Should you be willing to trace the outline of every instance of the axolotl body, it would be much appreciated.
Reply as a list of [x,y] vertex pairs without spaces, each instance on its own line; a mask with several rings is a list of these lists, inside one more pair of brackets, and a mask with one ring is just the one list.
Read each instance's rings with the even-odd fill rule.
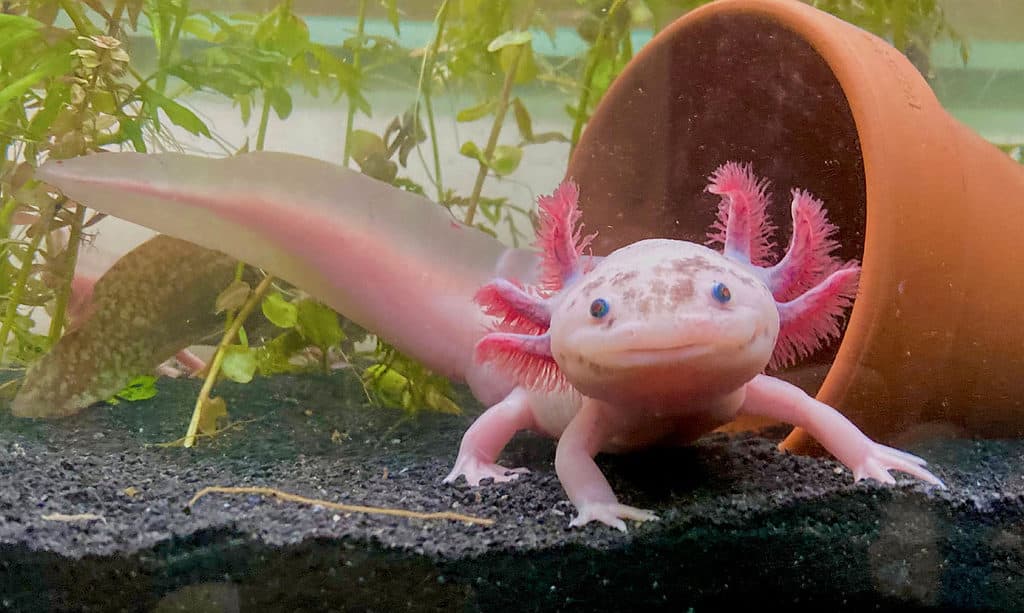
[[762,374],[766,367],[794,360],[839,331],[836,322],[851,299],[857,268],[832,261],[828,225],[819,201],[796,192],[793,203],[794,232],[786,255],[771,266],[763,186],[739,165],[724,165],[708,189],[723,196],[712,242],[722,242],[722,253],[703,245],[673,240],[643,240],[600,258],[582,254],[587,240],[580,236],[577,188],[569,181],[540,202],[539,252],[509,248],[477,229],[458,223],[444,207],[344,168],[302,156],[260,152],[215,159],[178,154],[108,153],[46,163],[36,175],[82,204],[256,265],[310,293],[436,372],[465,383],[488,409],[467,429],[448,482],[463,476],[474,486],[484,479],[510,480],[523,471],[497,465],[499,453],[518,430],[531,429],[557,438],[556,471],[578,513],[573,526],[596,520],[624,530],[624,519],[653,519],[652,513],[620,504],[594,461],[595,454],[690,441],[741,414],[762,415],[803,427],[860,478],[892,482],[892,468],[940,485],[918,457],[874,443],[839,413],[783,381]]
[[[479,418],[464,437],[456,465],[445,480],[511,480],[526,469],[506,470],[494,462],[515,431],[529,429],[558,438],[555,463],[560,481],[578,512],[572,526],[595,520],[625,530],[623,519],[650,520],[653,513],[621,504],[592,458],[600,452],[618,453],[656,445],[685,444],[743,415],[762,416],[803,427],[860,478],[869,477],[893,483],[889,470],[900,470],[941,486],[919,457],[873,442],[839,412],[807,395],[798,387],[764,374],[767,365],[791,361],[838,332],[835,319],[854,294],[860,267],[835,261],[827,254],[835,245],[821,203],[805,192],[794,190],[794,236],[786,257],[773,267],[760,266],[768,249],[764,186],[746,167],[727,163],[716,172],[710,190],[723,194],[715,238],[724,244],[723,253],[692,242],[664,239],[640,240],[593,262],[581,254],[590,237],[580,238],[577,186],[567,183],[541,202],[542,221],[538,243],[544,254],[548,277],[532,291],[505,280],[495,280],[476,295],[489,313],[501,316],[501,324],[477,344],[478,359],[495,361],[513,372],[521,386]],[[796,296],[780,303],[778,296]]]

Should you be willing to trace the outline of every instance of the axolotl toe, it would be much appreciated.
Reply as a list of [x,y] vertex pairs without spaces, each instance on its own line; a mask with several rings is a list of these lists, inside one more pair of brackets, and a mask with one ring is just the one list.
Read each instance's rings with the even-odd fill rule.
[[[892,484],[891,470],[899,470],[942,487],[941,481],[925,469],[922,458],[873,442],[839,412],[809,396],[799,388],[763,373],[780,351],[789,358],[828,335],[839,307],[848,303],[857,269],[850,265],[831,264],[821,253],[827,231],[794,237],[787,262],[818,262],[815,283],[801,281],[797,299],[779,302],[775,277],[793,294],[793,272],[756,266],[748,256],[764,238],[763,229],[741,223],[753,217],[742,209],[761,193],[747,170],[732,166],[725,175],[716,175],[716,186],[738,181],[745,188],[726,197],[729,204],[720,215],[728,256],[696,243],[665,239],[643,240],[620,249],[599,260],[582,257],[575,186],[566,183],[542,202],[538,245],[545,253],[548,275],[542,287],[528,288],[499,279],[477,294],[487,313],[501,317],[500,327],[477,344],[478,359],[493,361],[512,371],[521,385],[486,412],[467,431],[448,482],[463,474],[473,485],[488,477],[500,481],[514,479],[525,468],[506,470],[494,462],[516,431],[530,429],[558,439],[555,461],[557,475],[578,513],[570,525],[582,525],[594,520],[625,530],[624,519],[655,520],[654,513],[621,504],[593,459],[599,452],[623,452],[654,445],[685,444],[741,416],[761,416],[804,427],[860,479],[868,477]],[[798,192],[793,205],[794,223],[821,213],[815,202]]]

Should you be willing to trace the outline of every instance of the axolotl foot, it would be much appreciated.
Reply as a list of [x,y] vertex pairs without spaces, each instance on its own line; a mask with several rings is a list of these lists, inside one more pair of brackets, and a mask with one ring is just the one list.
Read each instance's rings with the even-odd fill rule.
[[870,478],[889,484],[895,483],[895,478],[890,474],[889,470],[895,470],[907,473],[922,480],[945,489],[944,483],[930,472],[923,467],[927,464],[925,460],[909,453],[871,441],[858,462],[852,463],[850,467],[854,474],[855,481]]
[[623,532],[628,532],[624,519],[639,521],[655,521],[659,519],[653,512],[614,502],[589,502],[580,504],[578,515],[570,521],[570,527],[582,526],[592,521],[598,521]]
[[521,474],[529,473],[528,468],[520,467],[509,469],[497,464],[484,461],[471,454],[466,454],[457,458],[454,468],[444,479],[443,483],[451,483],[457,480],[459,476],[465,476],[467,483],[472,486],[478,486],[482,480],[490,478],[496,483],[507,482],[515,479]]

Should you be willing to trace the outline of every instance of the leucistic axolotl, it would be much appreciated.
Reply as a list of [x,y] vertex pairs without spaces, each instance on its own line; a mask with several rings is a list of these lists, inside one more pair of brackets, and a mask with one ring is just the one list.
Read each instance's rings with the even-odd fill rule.
[[498,278],[485,286],[476,296],[485,311],[500,318],[496,329],[476,345],[477,359],[496,362],[511,372],[520,385],[476,420],[464,437],[455,465],[446,482],[464,476],[473,485],[488,477],[500,482],[514,478],[526,469],[507,470],[495,463],[501,450],[518,430],[533,430],[558,439],[555,460],[556,473],[578,514],[570,523],[575,526],[595,520],[625,530],[623,519],[651,520],[655,514],[620,503],[593,458],[600,452],[623,452],[653,445],[684,444],[743,415],[762,416],[803,427],[861,479],[867,477],[892,483],[891,470],[900,470],[942,487],[919,457],[873,442],[840,413],[787,382],[763,374],[767,366],[789,363],[838,333],[838,320],[854,296],[860,268],[854,263],[840,263],[832,258],[834,228],[826,219],[822,203],[806,192],[793,190],[794,233],[785,257],[768,266],[771,227],[766,218],[766,182],[756,180],[749,167],[729,163],[717,169],[708,190],[723,196],[710,242],[723,243],[723,252],[691,242],[663,239],[642,240],[619,249],[596,261],[582,255],[589,238],[580,235],[577,187],[568,181],[540,202],[541,221],[537,244],[544,256],[544,278],[532,288]]
[[[761,375],[766,362],[786,363],[838,332],[836,321],[851,296],[855,268],[837,269],[822,205],[803,192],[793,200],[794,232],[787,254],[771,267],[763,188],[741,167],[727,164],[714,175],[710,189],[724,196],[712,239],[723,243],[725,256],[703,246],[672,241],[637,243],[603,259],[583,257],[575,188],[569,183],[541,202],[540,257],[532,250],[510,248],[478,229],[461,224],[442,206],[342,167],[304,156],[263,151],[216,159],[175,153],[145,154],[123,152],[47,161],[36,175],[81,204],[245,261],[296,285],[438,373],[467,384],[477,400],[490,407],[466,432],[450,481],[463,474],[474,485],[487,476],[503,481],[515,475],[496,464],[500,451],[517,431],[529,428],[559,438],[555,466],[578,513],[573,525],[596,519],[624,529],[623,517],[651,518],[651,514],[619,505],[592,458],[599,451],[625,451],[651,444],[685,443],[739,414],[758,413],[803,426],[860,477],[892,481],[889,469],[899,469],[937,484],[919,458],[875,444],[838,413],[783,382]],[[690,259],[691,275],[672,268]],[[680,253],[659,262],[663,247]],[[775,304],[766,302],[763,286],[770,288]],[[675,299],[679,308],[662,307]]]

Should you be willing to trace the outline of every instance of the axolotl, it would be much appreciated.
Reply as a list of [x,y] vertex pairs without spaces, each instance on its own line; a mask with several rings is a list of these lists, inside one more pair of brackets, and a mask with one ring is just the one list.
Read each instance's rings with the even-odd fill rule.
[[804,427],[860,479],[869,477],[891,484],[896,469],[941,486],[918,457],[873,442],[841,414],[789,384],[764,374],[766,366],[791,362],[838,333],[837,320],[852,299],[858,268],[832,262],[829,228],[820,201],[794,191],[794,230],[786,256],[770,266],[764,185],[753,178],[749,168],[727,163],[714,174],[709,190],[723,196],[711,242],[722,242],[722,253],[706,245],[670,240],[643,240],[602,257],[583,254],[577,186],[568,181],[540,202],[539,250],[512,248],[474,227],[461,224],[443,207],[340,166],[302,156],[261,152],[216,159],[180,154],[107,153],[44,163],[36,175],[81,204],[224,253],[261,268],[301,288],[434,371],[466,384],[487,410],[467,430],[448,482],[464,475],[473,486],[488,478],[505,482],[524,472],[497,465],[498,454],[518,430],[531,429],[557,438],[556,471],[578,514],[570,523],[576,527],[594,520],[625,530],[624,519],[653,520],[653,513],[620,504],[593,459],[600,451],[620,452],[652,445],[686,443],[739,415],[762,415]]
[[654,513],[621,504],[593,459],[600,452],[619,453],[655,445],[685,444],[743,415],[762,416],[803,427],[860,479],[869,477],[891,484],[893,468],[943,487],[919,457],[874,442],[841,414],[788,382],[763,374],[767,366],[791,362],[838,332],[836,320],[855,292],[859,265],[834,261],[828,253],[836,246],[821,203],[808,193],[795,189],[792,210],[795,228],[787,255],[774,266],[765,266],[772,228],[765,218],[765,182],[756,180],[749,167],[729,162],[718,169],[708,190],[724,196],[711,242],[723,242],[723,253],[693,242],[665,239],[640,240],[593,262],[582,254],[591,237],[580,236],[577,187],[569,181],[540,202],[541,220],[538,243],[544,257],[546,277],[532,289],[498,278],[476,294],[483,308],[501,319],[496,331],[482,338],[475,349],[479,360],[494,360],[513,372],[521,386],[478,418],[464,437],[455,467],[445,481],[464,475],[469,482],[512,480],[526,469],[507,470],[495,463],[499,452],[518,430],[534,430],[558,439],[555,462],[558,477],[579,514],[570,522],[574,527],[595,520],[625,530],[623,519],[654,520]]

